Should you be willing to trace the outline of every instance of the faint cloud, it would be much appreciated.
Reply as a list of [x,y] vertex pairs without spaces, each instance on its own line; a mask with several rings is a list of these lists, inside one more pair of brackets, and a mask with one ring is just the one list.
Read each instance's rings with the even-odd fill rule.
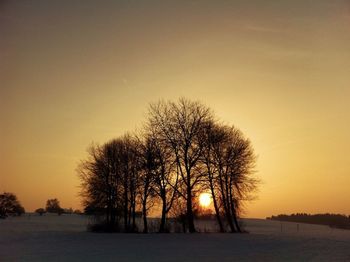
[[260,32],[273,33],[279,33],[283,31],[280,30],[275,28],[262,26],[251,25],[247,25],[246,24],[245,29],[252,31]]

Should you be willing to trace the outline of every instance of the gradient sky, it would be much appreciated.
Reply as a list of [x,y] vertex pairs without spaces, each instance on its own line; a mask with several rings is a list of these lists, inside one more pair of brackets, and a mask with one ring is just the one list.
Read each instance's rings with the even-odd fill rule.
[[253,1],[74,1],[2,1],[0,3],[0,191],[14,192],[28,211],[44,206],[47,199],[57,197],[63,207],[80,208],[79,183],[75,170],[79,160],[86,157],[86,149],[91,142],[103,143],[112,138],[140,127],[147,113],[148,104],[161,98],[176,99],[181,96],[200,100],[212,108],[224,122],[236,125],[250,138],[258,156],[257,173],[262,181],[257,200],[247,206],[246,217],[264,217],[280,213],[305,212],[333,212],[350,214],[350,2],[345,0]]

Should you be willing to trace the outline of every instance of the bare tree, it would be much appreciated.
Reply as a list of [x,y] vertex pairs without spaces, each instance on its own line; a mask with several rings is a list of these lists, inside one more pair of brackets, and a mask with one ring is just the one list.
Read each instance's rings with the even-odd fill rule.
[[177,189],[179,176],[175,168],[176,165],[174,155],[169,149],[158,136],[156,132],[152,132],[152,128],[149,128],[149,132],[146,136],[146,142],[145,142],[147,154],[149,160],[148,162],[152,168],[152,187],[154,194],[160,198],[161,204],[161,221],[160,225],[159,232],[166,232],[166,221],[168,213],[172,207],[174,199],[177,195]]
[[148,233],[148,227],[147,216],[149,209],[153,206],[154,202],[153,200],[154,196],[154,191],[152,187],[155,177],[156,162],[154,153],[151,141],[146,138],[143,142],[141,138],[139,141],[140,148],[141,166],[142,172],[140,178],[140,188],[139,186],[141,204],[142,208],[142,214],[144,227],[143,230],[144,233]]
[[221,216],[220,208],[219,195],[217,183],[218,166],[216,163],[214,156],[214,146],[219,143],[223,143],[225,137],[223,133],[219,131],[220,127],[213,122],[209,122],[205,128],[202,133],[202,137],[205,142],[205,147],[203,151],[203,163],[206,169],[207,175],[207,183],[211,193],[215,212],[216,217],[219,227],[220,233],[225,231]]
[[244,137],[240,130],[227,126],[214,124],[210,126],[206,132],[206,152],[204,156],[207,169],[208,179],[214,203],[217,219],[220,226],[220,230],[222,230],[221,213],[225,216],[231,232],[242,232],[237,219],[242,206],[242,201],[251,199],[252,193],[257,189],[258,180],[252,176],[255,163],[255,156],[249,140]]
[[200,132],[206,123],[212,119],[212,114],[209,108],[198,102],[194,102],[181,98],[177,103],[171,102],[159,102],[150,106],[150,111],[149,124],[157,129],[157,133],[161,139],[172,150],[180,177],[184,188],[177,192],[186,199],[187,216],[189,232],[195,232],[193,209],[192,202],[196,188],[203,178],[203,174],[197,171],[204,144],[200,137]]
[[103,214],[105,217],[105,221],[110,230],[118,230],[120,221],[122,217],[124,221],[124,231],[136,231],[136,225],[135,219],[136,215],[136,203],[140,178],[140,169],[141,171],[138,143],[136,139],[130,135],[125,135],[123,137],[109,141],[102,146],[93,145],[88,149],[89,156],[87,160],[81,162],[77,170],[82,182],[81,186],[82,190],[81,194],[84,199],[83,203],[85,207],[93,210],[95,214]]
[[142,172],[142,166],[138,144],[138,140],[130,135],[126,135],[122,138],[123,146],[123,150],[121,156],[121,166],[122,176],[124,188],[124,225],[126,230],[132,232],[136,231],[136,211],[137,197],[139,190],[140,180]]
[[79,175],[82,182],[81,185],[82,190],[81,195],[83,198],[83,205],[85,206],[85,210],[96,215],[104,215],[105,217],[106,224],[110,226],[114,224],[116,211],[119,203],[117,194],[119,186],[119,178],[117,173],[118,161],[117,155],[120,149],[120,145],[119,141],[113,140],[103,146],[95,145],[91,145],[88,150],[88,159],[81,162],[77,169]]

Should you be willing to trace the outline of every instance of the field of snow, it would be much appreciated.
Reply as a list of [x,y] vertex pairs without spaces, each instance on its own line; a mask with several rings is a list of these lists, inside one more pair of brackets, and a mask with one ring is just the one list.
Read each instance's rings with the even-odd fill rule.
[[[250,234],[227,234],[209,233],[187,234],[124,234],[92,233],[86,232],[87,219],[83,216],[75,215],[48,215],[40,216],[32,214],[21,217],[10,218],[0,221],[0,261],[221,261],[350,261],[350,230],[333,229],[326,226],[312,225],[273,221],[254,219],[244,219],[243,222]],[[203,232],[211,228],[210,222],[201,222],[200,227]]]

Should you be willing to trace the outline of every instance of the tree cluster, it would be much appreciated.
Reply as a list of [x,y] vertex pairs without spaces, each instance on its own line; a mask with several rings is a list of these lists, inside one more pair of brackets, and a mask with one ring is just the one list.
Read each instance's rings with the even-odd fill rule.
[[253,193],[256,189],[258,181],[252,176],[255,162],[255,156],[250,142],[237,128],[219,123],[210,109],[203,104],[182,98],[175,102],[166,102],[162,101],[150,105],[148,118],[144,127],[142,134],[137,136],[128,134],[110,141],[102,145],[92,145],[88,150],[88,158],[82,161],[77,169],[81,181],[82,195],[86,213],[97,214],[103,217],[108,229],[126,232],[134,232],[138,230],[135,220],[140,214],[143,218],[143,231],[148,232],[147,216],[151,208],[156,205],[161,209],[159,232],[166,232],[169,214],[177,216],[183,223],[185,232],[196,232],[194,221],[195,217],[196,199],[201,192],[211,192],[216,216],[220,231],[241,232],[238,219],[244,201],[251,199]]
[[0,194],[0,218],[5,218],[9,216],[19,216],[25,213],[25,209],[23,207],[20,203],[16,196],[12,193],[5,192],[2,194]]
[[46,208],[39,208],[34,211],[41,216],[46,213],[55,213],[59,215],[64,214],[81,214],[81,211],[79,210],[74,210],[74,212],[72,208],[62,208],[58,199],[56,198],[52,199],[48,199],[46,203]]

